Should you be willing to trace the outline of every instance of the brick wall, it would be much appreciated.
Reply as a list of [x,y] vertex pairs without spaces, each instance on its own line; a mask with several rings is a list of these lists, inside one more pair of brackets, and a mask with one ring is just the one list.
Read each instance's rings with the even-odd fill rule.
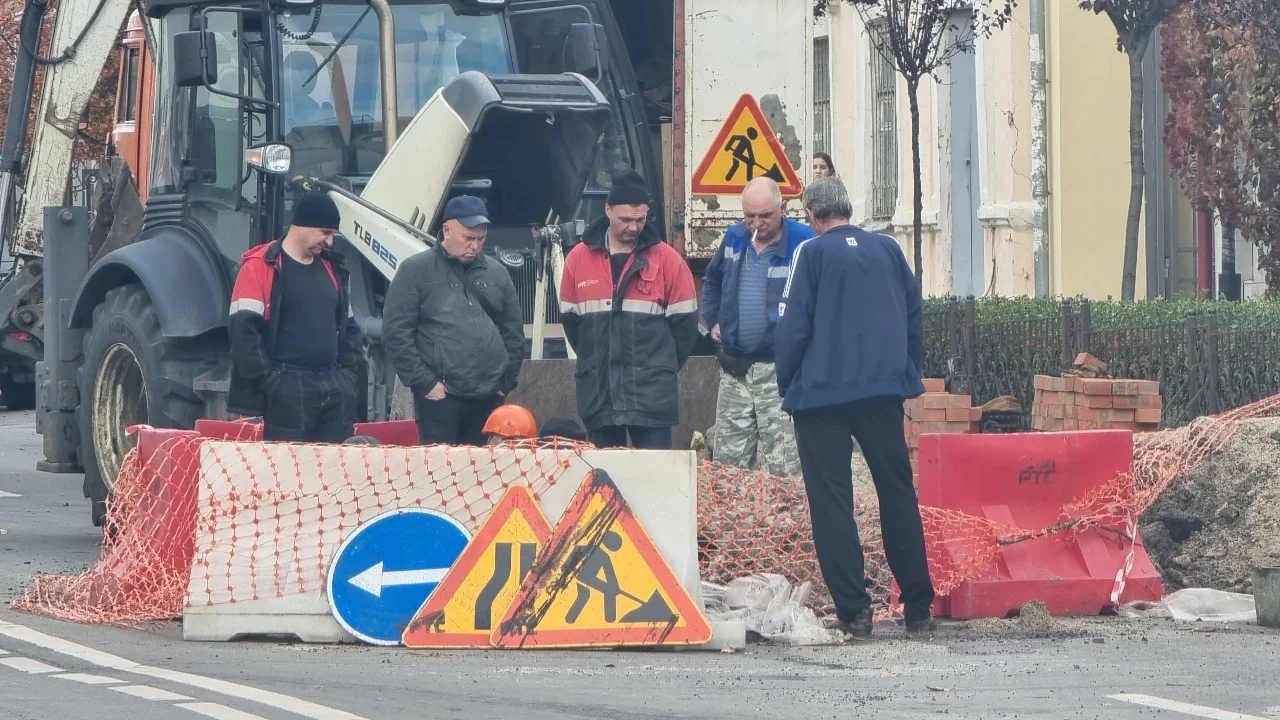
[[930,433],[977,433],[981,417],[981,408],[972,407],[971,396],[946,393],[943,379],[925,379],[926,394],[905,402],[905,428],[913,472],[918,474],[918,460],[920,435]]
[[1059,431],[1105,429],[1125,429],[1142,432],[1158,429],[1161,417],[1162,402],[1157,381],[1075,377],[1058,377],[1039,375],[1034,377],[1034,397],[1032,411],[1032,430]]

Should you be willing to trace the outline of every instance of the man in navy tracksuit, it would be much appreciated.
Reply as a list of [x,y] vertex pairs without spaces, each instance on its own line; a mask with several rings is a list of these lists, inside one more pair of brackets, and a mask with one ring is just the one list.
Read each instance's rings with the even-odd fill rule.
[[811,227],[820,234],[797,248],[782,299],[775,334],[775,360],[783,409],[792,414],[820,565],[844,628],[856,636],[870,636],[872,628],[871,600],[865,587],[863,555],[855,521],[851,465],[854,437],[861,446],[878,495],[886,558],[901,590],[908,633],[934,629],[930,613],[934,592],[928,570],[923,530],[904,431],[904,400],[922,395],[923,299],[916,279],[895,239],[851,226],[852,207],[843,183],[835,177],[818,179],[806,189],[803,200]]

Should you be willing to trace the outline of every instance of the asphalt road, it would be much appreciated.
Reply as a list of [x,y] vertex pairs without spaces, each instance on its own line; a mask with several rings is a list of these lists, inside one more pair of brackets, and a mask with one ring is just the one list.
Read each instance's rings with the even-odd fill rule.
[[931,641],[905,640],[892,626],[873,642],[835,647],[795,648],[755,645],[740,653],[486,651],[447,652],[255,642],[184,643],[177,622],[153,631],[78,625],[13,611],[7,604],[39,572],[76,572],[95,561],[100,532],[91,527],[78,476],[45,475],[33,470],[41,449],[32,413],[0,413],[0,589],[6,602],[0,609],[0,717],[7,719],[91,718],[98,720],[313,718],[327,720],[390,718],[730,718],[843,718],[855,715],[885,718],[1214,718],[1220,720],[1280,719],[1280,633],[1248,626],[1206,628],[1167,621],[1102,618],[1064,622],[1061,630],[1033,636],[1008,628],[982,633],[947,623]]

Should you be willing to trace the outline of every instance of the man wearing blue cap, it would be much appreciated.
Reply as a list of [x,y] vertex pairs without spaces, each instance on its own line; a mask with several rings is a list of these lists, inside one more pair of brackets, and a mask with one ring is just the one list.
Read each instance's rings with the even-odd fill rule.
[[452,198],[445,206],[440,244],[403,260],[389,288],[384,310],[383,342],[391,363],[403,384],[412,391],[421,444],[485,445],[484,424],[491,413],[515,389],[523,359],[525,338],[521,306],[509,271],[482,253],[490,223],[483,201],[470,195]]

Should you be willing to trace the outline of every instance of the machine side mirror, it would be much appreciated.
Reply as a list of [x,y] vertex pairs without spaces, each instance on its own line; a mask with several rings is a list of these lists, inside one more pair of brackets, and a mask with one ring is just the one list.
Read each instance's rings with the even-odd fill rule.
[[[175,33],[173,39],[175,84],[179,87],[200,87],[217,83],[217,53],[214,33],[207,31],[186,31]],[[202,58],[202,43],[205,54]]]
[[587,23],[572,23],[566,40],[564,66],[566,71],[580,74],[597,82],[604,74],[607,56],[604,29],[602,25]]

